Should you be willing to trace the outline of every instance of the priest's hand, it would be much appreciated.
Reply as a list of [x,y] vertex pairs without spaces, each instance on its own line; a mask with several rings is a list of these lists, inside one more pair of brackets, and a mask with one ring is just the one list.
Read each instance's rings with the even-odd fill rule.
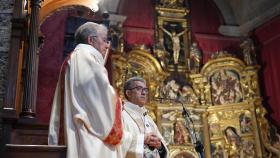
[[155,148],[159,149],[161,146],[161,142],[160,138],[156,136],[156,135],[152,133],[147,133],[149,134],[145,134],[144,140],[144,144],[150,147],[151,148]]

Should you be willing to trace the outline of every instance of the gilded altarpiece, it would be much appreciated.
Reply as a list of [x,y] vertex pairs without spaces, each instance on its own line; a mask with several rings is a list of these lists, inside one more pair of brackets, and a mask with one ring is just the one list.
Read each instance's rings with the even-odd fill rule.
[[[191,40],[191,35],[189,11],[186,1],[169,1],[161,0],[156,3],[155,9],[157,13],[155,31],[155,43],[152,51],[140,47],[136,47],[129,52],[119,51],[112,55],[112,83],[123,99],[123,85],[126,80],[133,76],[141,76],[147,81],[147,85],[149,89],[149,100],[146,106],[149,110],[149,114],[157,124],[170,150],[170,158],[200,158],[194,146],[198,141],[202,142],[204,149],[204,154],[206,158],[241,158],[280,157],[280,149],[271,145],[270,126],[264,116],[266,112],[262,105],[262,100],[260,93],[258,79],[258,72],[259,68],[256,63],[250,61],[254,57],[252,49],[253,47],[246,44],[240,45],[244,55],[242,60],[224,51],[217,52],[202,66],[202,54],[197,44]],[[187,110],[184,118],[182,114],[184,106]]]
[[[207,62],[201,69],[199,73],[185,74],[184,79],[189,82],[180,82],[176,77],[172,79],[172,72],[167,72],[163,70],[159,62],[150,52],[138,48],[129,52],[127,56],[116,54],[112,56],[113,83],[123,98],[122,86],[125,80],[133,76],[141,76],[146,79],[150,91],[148,104],[149,114],[156,122],[162,134],[169,146],[170,152],[170,157],[183,157],[185,158],[198,157],[193,144],[193,133],[189,132],[194,132],[197,139],[203,142],[205,156],[209,158],[227,158],[238,157],[242,158],[269,157],[268,155],[276,155],[280,151],[275,149],[270,145],[269,134],[269,126],[264,116],[266,112],[262,106],[262,102],[259,91],[258,78],[258,66],[246,66],[244,62],[224,52],[217,52],[218,55]],[[187,125],[182,116],[182,105],[188,110],[191,122]],[[187,126],[192,127],[192,131],[188,130]]]

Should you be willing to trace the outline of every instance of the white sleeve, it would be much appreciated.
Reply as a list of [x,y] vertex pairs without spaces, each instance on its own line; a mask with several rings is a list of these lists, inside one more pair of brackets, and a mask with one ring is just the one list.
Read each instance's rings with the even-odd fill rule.
[[139,158],[143,158],[144,148],[144,134],[141,134],[133,128],[134,124],[133,120],[132,122],[130,116],[124,111],[123,110],[122,117],[123,117],[124,133],[121,145],[122,150],[122,154],[126,157]]
[[99,138],[104,140],[111,130],[115,119],[115,111],[117,99],[117,96],[112,86],[110,85],[105,67],[97,62],[96,61],[93,55],[88,52],[80,51],[72,54],[69,63],[69,70],[70,94],[73,107],[72,106],[72,111],[73,117],[76,123],[83,123],[89,132],[90,132]]

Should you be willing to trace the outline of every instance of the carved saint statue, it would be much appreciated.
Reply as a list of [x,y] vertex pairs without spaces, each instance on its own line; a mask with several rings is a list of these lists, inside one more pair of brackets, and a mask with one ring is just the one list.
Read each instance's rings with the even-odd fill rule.
[[256,64],[256,55],[254,43],[253,43],[252,39],[248,38],[244,40],[240,45],[240,47],[242,50],[244,60],[247,65],[252,65]]
[[252,126],[251,113],[249,111],[245,111],[247,112],[243,113],[239,116],[240,128],[241,133],[247,133],[252,132]]
[[227,157],[230,158],[239,158],[243,157],[243,153],[241,151],[242,147],[241,138],[238,134],[236,130],[236,128],[229,126],[224,130],[225,139],[226,145],[225,143],[225,148],[227,151]]
[[124,46],[123,35],[122,24],[123,23],[119,22],[115,25],[111,25],[109,31],[110,29],[110,33],[112,40],[112,47],[113,49],[118,51],[123,52]]
[[164,70],[167,66],[168,61],[169,62],[167,55],[168,57],[168,54],[164,47],[163,40],[163,38],[160,38],[158,42],[156,44],[153,51],[154,51],[155,54],[160,63],[160,64]]
[[179,33],[177,33],[174,31],[170,32],[161,26],[160,27],[163,31],[164,32],[171,38],[172,42],[173,56],[174,64],[178,64],[180,51],[181,50],[180,43],[180,36],[182,36],[186,31],[186,29]]
[[200,68],[202,58],[202,54],[200,50],[198,49],[197,45],[198,44],[194,42],[194,44],[193,42],[190,48],[190,58],[192,62],[192,70],[196,73],[198,73]]
[[190,142],[190,139],[187,131],[184,126],[182,121],[177,120],[174,126],[174,144],[178,145],[182,145]]
[[197,97],[193,90],[190,86],[186,85],[184,86],[183,86],[179,92],[180,96],[179,94],[179,99],[183,102],[187,104],[192,104],[196,105],[199,104],[198,98]]
[[175,82],[177,81],[173,80],[170,80],[172,81],[168,81],[161,89],[160,92],[162,95],[162,97],[169,99],[170,99],[174,100],[178,98],[179,94],[180,85]]

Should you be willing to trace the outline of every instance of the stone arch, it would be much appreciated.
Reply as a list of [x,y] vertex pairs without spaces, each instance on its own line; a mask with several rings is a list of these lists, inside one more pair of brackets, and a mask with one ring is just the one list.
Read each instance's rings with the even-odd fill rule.
[[56,10],[60,8],[62,8],[72,6],[83,6],[91,9],[95,7],[96,7],[97,3],[98,5],[99,0],[44,0],[44,2],[42,2],[41,9],[40,8],[39,23],[41,24],[47,16],[48,16]]

